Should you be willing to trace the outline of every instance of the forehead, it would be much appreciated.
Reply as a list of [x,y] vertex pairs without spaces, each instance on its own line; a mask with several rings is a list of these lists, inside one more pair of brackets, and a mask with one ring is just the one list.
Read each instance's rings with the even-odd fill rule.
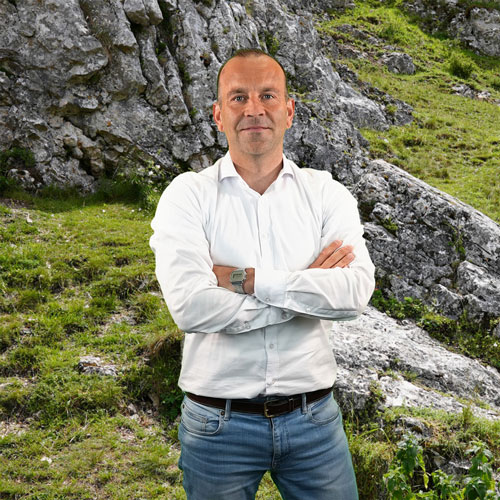
[[243,57],[236,57],[228,61],[221,72],[220,77],[219,84],[223,93],[228,92],[235,88],[253,89],[268,88],[266,89],[276,88],[276,90],[285,90],[285,76],[279,64],[271,58],[264,55],[260,56],[252,56]]

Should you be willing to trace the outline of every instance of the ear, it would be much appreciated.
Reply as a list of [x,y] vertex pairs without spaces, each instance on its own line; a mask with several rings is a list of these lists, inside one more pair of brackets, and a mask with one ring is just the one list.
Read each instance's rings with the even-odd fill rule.
[[218,101],[213,102],[213,114],[214,120],[220,132],[224,132],[223,123],[222,124],[221,114],[221,110],[220,105]]
[[287,105],[287,129],[291,127],[292,125],[295,109],[295,100],[291,98],[289,98],[286,105]]

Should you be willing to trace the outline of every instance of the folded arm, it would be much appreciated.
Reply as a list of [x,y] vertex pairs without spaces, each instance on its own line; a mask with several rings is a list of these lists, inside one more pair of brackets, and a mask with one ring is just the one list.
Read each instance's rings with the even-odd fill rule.
[[[355,199],[345,190],[329,194],[327,185],[324,206],[324,223],[322,239],[323,249],[315,260],[305,270],[291,271],[268,269],[247,269],[247,281],[244,285],[245,292],[253,295],[263,302],[296,315],[334,320],[352,319],[358,316],[366,307],[374,289],[374,267],[369,256],[363,236],[363,229],[360,222]],[[214,272],[218,279],[219,285],[233,291],[229,279],[229,273],[236,268],[229,266],[214,266]]]
[[[343,246],[341,240],[336,240],[322,250],[319,255],[309,267],[309,269],[317,268],[324,269],[332,269],[336,267],[345,268],[354,260],[353,247],[349,245]],[[213,271],[217,278],[218,286],[234,291],[234,288],[230,281],[231,272],[237,269],[236,267],[213,265]],[[254,294],[255,286],[255,268],[246,268],[246,272],[247,276],[243,285],[244,292],[247,294]]]
[[149,243],[155,254],[156,266],[156,275],[169,310],[178,327],[186,332],[215,333],[241,333],[287,321],[292,318],[293,314],[272,305],[264,303],[254,296],[238,294],[218,286],[209,250],[209,244],[204,231],[202,202],[192,186],[196,181],[195,175],[184,174],[173,181],[163,194],[151,225],[154,231]]

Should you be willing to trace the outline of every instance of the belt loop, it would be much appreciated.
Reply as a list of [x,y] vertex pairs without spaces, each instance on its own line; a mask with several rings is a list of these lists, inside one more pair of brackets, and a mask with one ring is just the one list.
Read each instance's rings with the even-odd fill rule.
[[307,397],[306,393],[302,393],[304,394],[301,394],[302,400],[302,414],[306,414],[307,412]]
[[230,419],[231,413],[231,399],[226,399],[224,415],[224,420],[227,421]]

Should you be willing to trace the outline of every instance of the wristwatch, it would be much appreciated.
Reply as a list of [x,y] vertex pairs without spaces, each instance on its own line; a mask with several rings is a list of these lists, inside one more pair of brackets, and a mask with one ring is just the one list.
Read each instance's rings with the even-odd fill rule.
[[234,288],[237,293],[243,294],[245,293],[243,287],[243,285],[246,279],[247,275],[245,269],[237,269],[233,271],[232,271],[230,275],[230,281]]

